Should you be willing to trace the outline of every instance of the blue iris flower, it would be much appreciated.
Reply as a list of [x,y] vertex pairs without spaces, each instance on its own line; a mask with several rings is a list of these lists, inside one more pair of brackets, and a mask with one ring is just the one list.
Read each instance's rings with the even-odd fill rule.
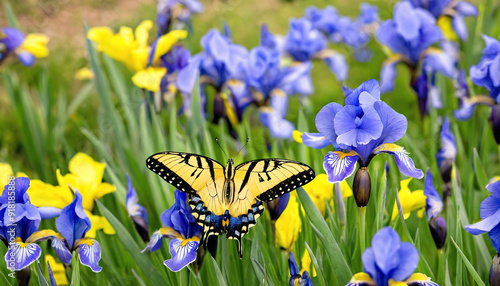
[[472,4],[465,1],[441,0],[405,0],[411,3],[416,7],[424,9],[428,11],[437,19],[440,17],[445,16],[452,18],[452,26],[454,30],[461,40],[467,40],[468,34],[467,27],[465,23],[465,17],[470,16],[477,16],[478,12],[477,8]]
[[428,168],[426,175],[424,194],[426,197],[426,214],[429,220],[438,217],[441,212],[443,208],[443,203],[441,197],[435,188],[433,182],[433,178],[432,174]]
[[[332,72],[336,75],[337,80],[341,81],[347,79],[348,67],[345,56],[333,50],[327,48],[328,46],[328,38],[308,20],[303,18],[300,19],[290,19],[289,30],[284,40],[283,49],[286,54],[291,56],[295,61],[302,62],[307,62],[316,59],[320,59],[324,61]],[[311,87],[308,94],[312,94],[313,90],[311,84],[307,84]],[[304,84],[304,81],[299,81],[296,86],[300,88],[299,84]]]
[[26,66],[32,66],[35,61],[35,56],[29,52],[24,50],[19,49],[23,44],[25,39],[25,35],[17,29],[8,27],[3,27],[0,32],[0,44],[5,45],[5,54],[1,54],[0,63],[8,54],[15,53],[21,63]]
[[60,215],[56,220],[56,226],[59,233],[53,232],[46,234],[45,238],[53,240],[51,244],[62,263],[71,264],[72,252],[78,251],[81,264],[89,267],[94,272],[99,272],[103,269],[98,264],[101,258],[101,250],[98,241],[86,237],[86,233],[90,230],[91,226],[90,219],[84,211],[82,203],[83,199],[80,193],[75,188],[75,197],[73,201],[63,209]]
[[500,43],[497,39],[484,35],[483,36],[486,46],[482,52],[483,56],[477,65],[472,66],[470,69],[470,78],[474,84],[484,87],[488,90],[488,96],[481,95],[470,98],[468,96],[467,82],[463,73],[463,78],[459,83],[457,96],[460,102],[460,109],[454,111],[454,116],[460,120],[467,120],[472,116],[476,105],[481,104],[487,105],[492,107],[500,103]]
[[[191,94],[195,85],[198,75],[200,79],[200,89],[203,105],[205,101],[204,89],[209,86],[213,87],[216,92],[216,98],[221,100],[224,95],[231,94],[229,98],[224,104],[227,113],[232,112],[228,109],[234,110],[240,121],[244,109],[252,102],[251,92],[246,84],[246,74],[245,67],[248,56],[248,51],[241,45],[234,44],[229,36],[230,31],[226,28],[226,33],[222,34],[217,30],[213,29],[201,38],[201,44],[203,51],[191,57],[189,64],[179,71],[176,81],[176,86],[181,92],[187,95]],[[190,109],[190,101],[188,96],[184,101],[186,111]],[[223,114],[224,110],[219,112]]]
[[454,79],[457,73],[455,66],[455,62],[452,56],[436,48],[430,47],[442,39],[442,34],[440,29],[436,24],[435,18],[426,10],[419,8],[414,8],[410,2],[399,2],[394,9],[394,18],[386,21],[382,22],[376,34],[376,37],[380,43],[390,48],[394,55],[385,61],[381,71],[381,91],[384,93],[394,89],[394,83],[396,75],[396,65],[401,62],[406,64],[412,72],[412,77],[416,79],[416,75],[420,63],[423,71],[428,73],[439,72]]
[[327,142],[337,150],[326,154],[323,165],[328,177],[329,182],[340,182],[354,173],[357,161],[361,167],[366,167],[374,156],[384,153],[394,156],[397,166],[402,173],[410,177],[423,178],[423,172],[415,167],[414,163],[403,147],[393,144],[405,135],[407,127],[407,120],[404,115],[398,113],[380,99],[380,88],[377,80],[369,80],[353,90],[345,99],[345,106],[335,103],[329,103],[320,110],[316,117],[316,127],[320,133],[303,133],[302,138],[304,144],[314,148],[323,148]]
[[196,253],[199,246],[202,229],[197,223],[191,212],[191,208],[187,203],[187,194],[176,189],[175,196],[175,201],[174,205],[161,214],[161,219],[163,227],[153,233],[151,240],[143,251],[150,250],[153,252],[159,249],[162,245],[162,238],[166,237],[171,239],[169,247],[171,258],[163,262],[170,270],[175,272],[179,271],[196,259]]
[[126,198],[126,206],[128,214],[133,219],[135,227],[141,237],[145,241],[149,241],[149,237],[148,216],[147,211],[144,206],[138,203],[139,199],[137,193],[134,188],[130,179],[129,175],[127,173],[127,184],[128,190]]
[[500,181],[487,185],[486,188],[490,193],[490,196],[483,200],[480,206],[480,216],[482,221],[469,225],[465,226],[465,230],[474,235],[478,235],[487,232],[497,253],[500,253]]
[[408,242],[401,242],[400,238],[396,231],[389,227],[384,227],[375,234],[372,239],[371,247],[366,249],[362,256],[364,271],[370,275],[377,286],[385,286],[389,285],[389,280],[400,281],[404,281],[410,277],[417,267],[419,260],[419,255],[418,251],[414,245]]
[[344,43],[354,49],[354,55],[356,60],[364,62],[368,61],[371,57],[371,50],[365,48],[378,24],[378,7],[370,5],[366,3],[362,3],[359,17],[354,20],[348,17],[339,15],[335,7],[329,6],[322,10],[315,7],[310,7],[306,9],[305,18],[312,23],[313,27],[323,32],[334,43]]
[[301,274],[292,252],[290,252],[289,263],[290,276],[291,276],[289,280],[289,286],[311,286],[313,285],[308,273],[307,269]]
[[453,163],[456,161],[457,151],[455,138],[452,132],[450,127],[450,123],[448,117],[446,116],[443,121],[442,128],[440,134],[440,144],[441,146],[436,155],[437,162],[440,170],[441,176],[444,182],[447,183],[451,182],[451,174]]
[[[28,266],[39,258],[41,254],[41,248],[35,243],[49,238],[48,234],[52,233],[51,229],[38,231],[41,220],[45,217],[41,214],[45,211],[31,204],[27,191],[30,185],[30,179],[23,177],[13,179],[6,185],[0,197],[0,238],[9,248],[5,256],[7,268],[13,271],[18,271],[23,269]],[[53,217],[53,215],[48,216],[44,215],[48,217]]]
[[172,28],[179,28],[178,25],[174,26],[175,24],[173,20],[178,20],[180,24],[189,22],[192,14],[198,14],[203,12],[204,8],[202,4],[197,0],[159,0],[157,8],[157,20],[158,34],[161,35],[168,33]]
[[311,65],[309,61],[301,63],[282,64],[279,44],[275,37],[268,31],[266,26],[263,26],[261,33],[261,45],[252,49],[249,54],[246,69],[248,86],[252,88],[253,92],[253,97],[259,109],[259,117],[262,124],[269,129],[272,136],[278,138],[290,138],[295,128],[293,124],[285,119],[288,107],[288,96],[298,92],[296,84],[306,78],[310,77]]

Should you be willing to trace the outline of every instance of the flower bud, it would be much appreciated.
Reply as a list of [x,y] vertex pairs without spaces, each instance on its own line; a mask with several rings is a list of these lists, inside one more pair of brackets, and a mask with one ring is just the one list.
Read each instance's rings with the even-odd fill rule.
[[496,254],[493,259],[492,264],[490,269],[489,278],[490,285],[500,285],[500,255],[498,254]]
[[276,221],[281,215],[285,209],[288,204],[288,202],[290,198],[290,194],[286,192],[286,194],[269,202],[266,203],[270,216],[271,220]]
[[431,234],[438,249],[440,249],[443,247],[446,240],[447,232],[447,228],[446,221],[441,217],[439,216],[429,220],[429,226]]
[[30,280],[31,275],[31,271],[30,267],[25,267],[17,273],[17,277],[18,283],[20,286],[28,285]]
[[493,132],[495,140],[498,145],[500,145],[500,105],[498,104],[493,106],[491,111],[490,122]]
[[136,231],[137,231],[143,241],[147,243],[150,239],[149,234],[149,229],[148,224],[145,217],[141,216],[132,216],[132,217]]
[[371,189],[371,182],[370,178],[369,173],[366,167],[362,167],[358,169],[355,175],[353,185],[353,191],[357,206],[360,207],[365,207],[368,203],[370,197]]

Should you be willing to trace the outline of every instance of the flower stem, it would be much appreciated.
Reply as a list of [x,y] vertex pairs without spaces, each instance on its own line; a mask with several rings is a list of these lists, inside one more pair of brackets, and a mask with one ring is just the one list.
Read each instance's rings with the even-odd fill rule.
[[445,281],[445,266],[446,260],[444,256],[445,254],[443,250],[444,249],[438,249],[438,277],[435,279],[439,282],[441,282]]
[[341,187],[339,182],[336,182],[334,186],[335,197],[336,201],[336,209],[339,219],[341,238],[342,239],[344,239],[345,235],[345,227],[346,217],[345,208]]
[[366,211],[366,207],[358,207],[358,229],[359,245],[361,253],[361,254],[365,251],[366,245],[366,235],[365,231]]

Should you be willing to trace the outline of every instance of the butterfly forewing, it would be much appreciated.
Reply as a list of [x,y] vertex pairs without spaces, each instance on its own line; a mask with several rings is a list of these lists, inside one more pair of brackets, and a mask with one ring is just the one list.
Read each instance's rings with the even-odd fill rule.
[[294,161],[281,159],[261,159],[240,164],[236,168],[235,178],[241,179],[241,184],[236,186],[236,192],[244,191],[244,187],[248,186],[254,197],[261,201],[271,201],[286,193],[290,192],[314,179],[315,175],[314,171],[308,166],[302,163]]
[[150,156],[146,161],[147,167],[157,174],[166,181],[181,191],[191,194],[196,194],[201,191],[205,191],[203,195],[207,195],[213,197],[217,196],[217,190],[221,189],[224,182],[224,166],[216,161],[206,157],[194,154],[175,152],[162,152]]

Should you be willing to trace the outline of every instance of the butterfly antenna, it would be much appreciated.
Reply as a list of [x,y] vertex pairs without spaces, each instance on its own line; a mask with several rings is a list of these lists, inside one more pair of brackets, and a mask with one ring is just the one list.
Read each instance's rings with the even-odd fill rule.
[[226,156],[228,158],[229,158],[227,154],[221,146],[218,141],[218,139],[216,136],[215,140],[220,149],[221,149]]
[[239,151],[235,157],[239,155],[239,154],[246,146],[249,140],[248,136],[246,142],[243,146]]

